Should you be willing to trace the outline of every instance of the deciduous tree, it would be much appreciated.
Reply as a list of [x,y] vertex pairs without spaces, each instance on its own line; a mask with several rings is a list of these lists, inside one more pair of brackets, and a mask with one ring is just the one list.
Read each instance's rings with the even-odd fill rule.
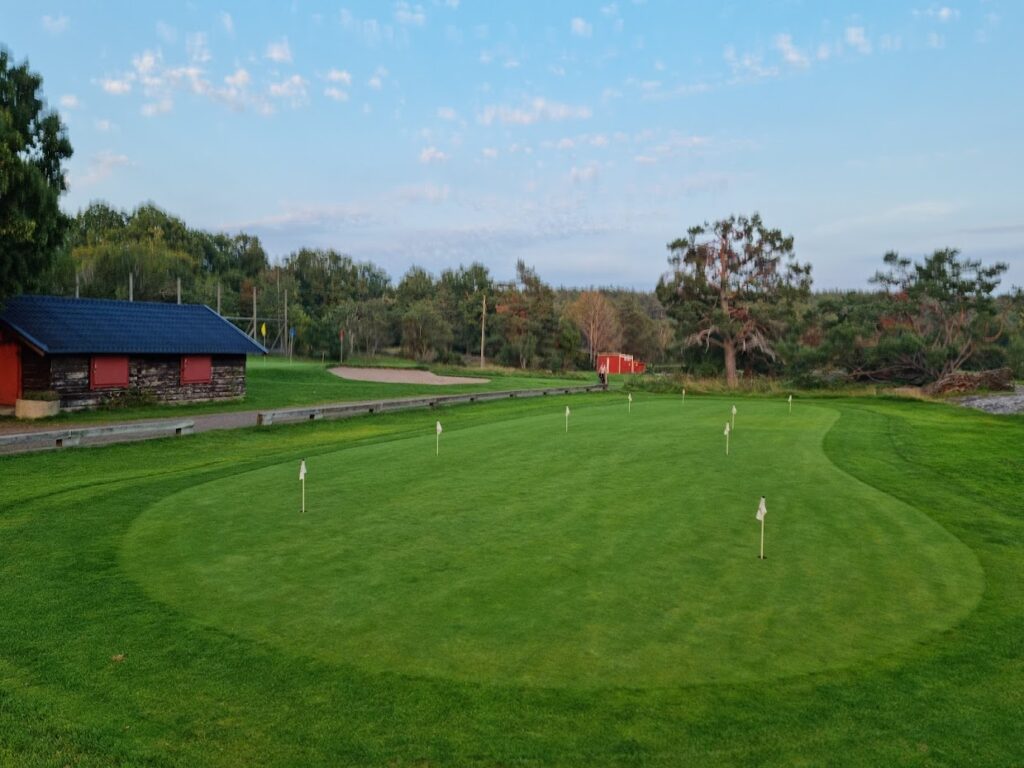
[[7,50],[0,48],[0,255],[0,297],[33,288],[45,275],[63,243],[69,220],[59,210],[58,199],[66,189],[62,163],[72,156],[72,147],[57,113],[46,108],[41,92],[42,78],[28,69],[28,62],[14,66]]
[[615,351],[619,345],[621,334],[618,313],[611,301],[598,291],[584,291],[568,308],[568,313],[587,341],[587,350],[591,364],[595,363],[598,354],[603,351]]
[[794,300],[810,292],[810,266],[796,263],[792,237],[765,226],[759,214],[750,217],[736,216],[689,228],[687,236],[669,243],[671,272],[658,281],[657,296],[678,323],[686,344],[722,348],[728,387],[738,386],[737,359],[738,354],[762,354],[774,360],[776,354],[773,344],[790,312]]

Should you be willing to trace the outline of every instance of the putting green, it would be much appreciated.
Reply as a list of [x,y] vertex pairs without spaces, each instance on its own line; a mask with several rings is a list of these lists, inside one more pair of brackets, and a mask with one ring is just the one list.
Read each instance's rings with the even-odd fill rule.
[[[123,545],[125,569],[153,596],[204,623],[300,654],[372,671],[501,684],[579,687],[652,687],[762,680],[849,666],[892,653],[964,619],[981,597],[983,576],[974,554],[926,515],[838,470],[822,452],[822,439],[839,415],[828,407],[797,405],[790,416],[784,402],[742,401],[727,458],[722,431],[731,403],[727,400],[638,397],[632,406],[591,405],[573,398],[570,432],[564,432],[564,402],[555,401],[550,414],[445,431],[435,457],[434,414],[423,414],[423,436],[364,444],[308,458],[307,513],[299,515],[298,460],[213,481],[159,500],[137,517]],[[766,561],[757,558],[760,529],[754,515],[760,494],[767,495]]]

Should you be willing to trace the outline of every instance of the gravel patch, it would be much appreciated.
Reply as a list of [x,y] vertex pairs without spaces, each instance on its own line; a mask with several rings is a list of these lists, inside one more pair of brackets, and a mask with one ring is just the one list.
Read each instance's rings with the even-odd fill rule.
[[997,395],[973,396],[960,398],[956,401],[964,406],[995,414],[1014,414],[1024,412],[1024,386],[1017,385],[1013,393]]

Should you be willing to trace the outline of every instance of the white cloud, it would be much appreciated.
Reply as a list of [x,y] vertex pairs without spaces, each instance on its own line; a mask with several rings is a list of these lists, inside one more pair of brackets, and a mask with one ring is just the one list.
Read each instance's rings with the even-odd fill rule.
[[592,36],[592,25],[582,18],[580,17],[574,17],[570,23],[570,29],[572,34],[576,36],[588,38]]
[[883,34],[879,40],[879,48],[884,51],[899,51],[902,47],[902,38],[897,35]]
[[340,83],[346,86],[351,85],[352,77],[348,71],[333,68],[327,73],[326,78],[331,82]]
[[493,60],[493,55],[489,51],[483,50],[479,55],[478,59],[480,63],[485,65],[490,64]]
[[423,149],[420,153],[419,158],[419,163],[428,164],[436,162],[446,162],[449,158],[447,154],[433,146],[430,146]]
[[365,224],[372,221],[373,217],[364,209],[341,205],[302,204],[294,205],[285,205],[285,212],[242,222],[236,222],[223,228],[232,230],[241,229],[267,228],[276,230],[297,227],[335,228],[355,224]]
[[144,116],[149,117],[167,113],[171,111],[173,107],[173,100],[169,97],[165,96],[156,101],[146,103],[141,107],[140,111]]
[[90,186],[100,182],[110,177],[116,168],[125,166],[130,164],[128,157],[122,154],[117,154],[109,150],[104,150],[93,155],[88,168],[82,176],[72,175],[69,180],[69,186],[79,187]]
[[134,68],[140,76],[147,76],[156,68],[157,62],[157,55],[152,52],[147,50],[141,54],[133,57],[132,62]]
[[72,94],[65,94],[60,97],[59,102],[61,107],[67,110],[71,110],[79,108],[81,106],[77,97]]
[[403,25],[418,26],[424,26],[426,19],[424,8],[420,5],[411,5],[407,2],[398,2],[395,4],[394,17],[396,22]]
[[633,158],[635,163],[649,165],[657,163],[657,158],[647,155],[637,155]]
[[271,83],[269,87],[269,93],[274,98],[286,100],[294,107],[300,106],[308,101],[307,90],[308,83],[304,78],[296,74],[277,83]]
[[378,67],[375,71],[373,76],[367,81],[367,85],[374,90],[380,90],[383,86],[383,82],[388,74],[388,70],[383,67]]
[[234,23],[232,15],[226,11],[220,13],[220,21],[226,33],[230,35],[234,35]]
[[611,17],[616,17],[618,14],[618,8],[617,3],[613,2],[608,4],[601,7],[601,13],[606,16]]
[[847,27],[845,30],[845,40],[847,44],[860,53],[866,55],[872,53],[872,47],[870,42],[867,38],[863,27]]
[[588,183],[596,179],[598,172],[597,166],[593,165],[581,166],[583,167],[573,166],[570,171],[569,178],[574,183]]
[[780,73],[777,67],[763,65],[760,56],[754,54],[746,53],[740,57],[733,46],[727,46],[723,54],[725,61],[729,64],[732,71],[734,81],[742,81],[762,79],[776,76]]
[[292,60],[292,55],[287,37],[280,40],[282,41],[269,43],[266,49],[265,58],[278,63],[290,63]]
[[574,140],[570,138],[566,137],[559,140],[555,145],[557,149],[566,150],[575,148],[576,145]]
[[132,88],[130,80],[125,78],[105,78],[100,83],[102,89],[107,93],[114,95],[123,95],[129,93]]
[[55,35],[63,33],[69,27],[70,19],[66,16],[62,14],[57,16],[44,15],[41,20],[44,28],[48,33]]
[[820,43],[816,52],[816,58],[820,61],[824,61],[830,58],[832,54],[832,48],[826,43]]
[[609,141],[607,137],[602,134],[597,134],[599,135],[592,136],[589,140],[590,145],[596,147],[606,147],[609,145]]
[[807,56],[795,47],[789,34],[778,34],[775,39],[775,47],[781,54],[785,62],[792,66],[800,68],[805,68],[809,66],[809,60]]
[[105,133],[109,132],[115,129],[116,127],[109,119],[98,119],[94,121],[94,127],[98,132]]
[[458,9],[460,4],[460,0],[444,0],[444,5],[452,9]]
[[188,36],[186,40],[186,50],[190,60],[194,63],[202,64],[209,61],[212,57],[208,48],[206,33],[198,32]]
[[245,88],[251,81],[250,74],[243,68],[238,68],[233,74],[225,77],[224,79],[225,83],[233,88]]
[[325,95],[335,101],[342,102],[348,101],[349,97],[348,93],[339,88],[331,86],[324,90],[324,95]]
[[172,44],[176,42],[177,38],[177,30],[172,26],[161,20],[156,22],[156,30],[157,34],[165,43]]
[[423,202],[435,204],[447,201],[450,195],[450,187],[447,185],[438,185],[431,183],[401,187],[397,190],[399,197],[403,200],[409,202]]
[[439,107],[437,110],[437,116],[443,120],[452,121],[456,120],[458,116],[456,110],[450,107]]
[[543,121],[556,122],[571,119],[589,119],[593,113],[589,107],[572,105],[549,101],[543,98],[535,98],[522,107],[513,107],[506,105],[487,105],[477,116],[477,121],[484,125],[490,125],[496,122],[504,124],[519,125],[530,125]]
[[944,36],[935,32],[929,32],[927,36],[927,46],[934,49],[939,49],[943,48],[945,44],[945,40]]
[[490,159],[494,159],[498,157],[499,153],[497,149],[488,147],[482,150],[482,155],[486,158]]
[[924,17],[944,23],[957,20],[960,16],[960,10],[947,6],[932,6],[923,11],[919,10],[914,10],[913,15],[919,17]]

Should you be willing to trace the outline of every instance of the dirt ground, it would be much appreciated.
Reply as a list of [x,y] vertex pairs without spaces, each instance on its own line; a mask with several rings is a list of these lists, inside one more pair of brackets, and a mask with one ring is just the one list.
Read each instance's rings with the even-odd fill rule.
[[386,383],[402,383],[432,385],[470,384],[488,382],[487,378],[448,376],[439,376],[431,372],[412,369],[382,368],[365,368],[342,366],[329,369],[331,373],[341,378],[350,380]]

